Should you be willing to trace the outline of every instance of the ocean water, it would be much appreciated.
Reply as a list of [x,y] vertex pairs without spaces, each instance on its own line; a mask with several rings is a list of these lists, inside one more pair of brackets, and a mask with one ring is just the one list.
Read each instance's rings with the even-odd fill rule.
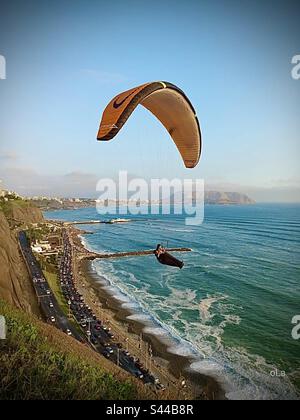
[[[87,247],[94,250],[106,252],[154,248],[158,242],[173,247],[191,247],[194,252],[178,255],[185,263],[184,270],[159,265],[154,256],[138,257],[93,262],[95,271],[105,279],[105,284],[124,306],[133,309],[133,318],[142,320],[145,324],[145,332],[152,332],[169,343],[169,351],[192,357],[190,369],[209,374],[223,383],[228,399],[267,399],[299,398],[300,356],[300,341],[292,338],[292,318],[300,312],[300,205],[257,205],[248,206],[205,206],[205,222],[199,226],[186,226],[182,215],[163,215],[135,216],[132,222],[125,224],[83,226],[94,233],[83,238]],[[99,216],[94,208],[87,209],[46,212],[46,218],[64,220],[91,220],[109,218],[109,216]]]

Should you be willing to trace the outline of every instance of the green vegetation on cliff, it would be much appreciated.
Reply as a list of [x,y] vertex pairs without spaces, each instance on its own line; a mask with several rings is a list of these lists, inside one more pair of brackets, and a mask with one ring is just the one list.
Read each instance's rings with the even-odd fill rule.
[[37,207],[33,206],[30,202],[20,199],[13,199],[15,200],[4,201],[0,200],[0,212],[2,212],[8,221],[11,228],[15,228],[33,223],[39,223],[44,221],[42,213]]
[[85,346],[50,326],[42,323],[33,317],[21,311],[14,309],[3,301],[0,300],[0,314],[5,316],[7,325],[7,340],[0,340],[0,400],[23,399],[21,400],[38,399],[48,400],[59,399],[78,399],[82,400],[93,399],[133,399],[145,397],[138,392],[135,380],[130,380],[123,374],[119,372],[108,371],[106,365],[107,361]]

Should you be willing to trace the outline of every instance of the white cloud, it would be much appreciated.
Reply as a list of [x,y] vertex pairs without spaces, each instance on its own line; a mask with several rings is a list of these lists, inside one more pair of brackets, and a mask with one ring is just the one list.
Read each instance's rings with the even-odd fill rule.
[[19,157],[16,152],[12,151],[0,151],[0,160],[3,161],[14,161],[18,159]]
[[48,196],[73,197],[96,197],[96,185],[98,178],[95,174],[91,174],[79,172],[75,172],[64,175],[43,175],[29,168],[6,168],[0,167],[0,178],[8,189],[14,190],[20,194],[25,196],[44,195]]

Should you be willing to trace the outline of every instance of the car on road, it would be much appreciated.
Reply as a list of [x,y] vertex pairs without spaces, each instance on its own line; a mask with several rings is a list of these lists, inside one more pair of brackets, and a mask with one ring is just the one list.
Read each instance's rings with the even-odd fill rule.
[[164,391],[166,388],[163,384],[159,382],[159,383],[156,384],[156,388],[159,390],[160,390]]
[[50,290],[46,290],[46,294],[49,295],[51,294]]
[[136,370],[135,375],[136,377],[140,379],[143,379],[144,377],[144,376],[141,372],[137,371]]
[[50,322],[54,322],[52,323],[56,322],[56,320],[54,316],[51,316],[50,320],[52,321]]
[[50,302],[49,305],[50,308],[53,308],[54,306],[52,302]]
[[92,336],[90,340],[91,340],[92,344],[96,345],[99,344],[99,343],[96,337]]
[[66,333],[69,337],[70,335],[71,337],[72,333],[69,328],[68,330],[67,328]]
[[109,346],[106,346],[106,351],[110,353],[111,354],[115,353],[114,352],[113,348]]

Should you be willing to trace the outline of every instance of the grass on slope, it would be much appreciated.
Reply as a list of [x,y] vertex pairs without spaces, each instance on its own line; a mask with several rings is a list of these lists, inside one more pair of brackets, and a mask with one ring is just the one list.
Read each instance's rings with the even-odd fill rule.
[[[8,330],[6,340],[0,340],[0,400],[10,399],[79,399],[83,400],[90,399],[135,399],[140,397],[136,385],[120,373],[108,373],[107,368],[103,369],[101,365],[101,358],[93,354],[91,350],[66,335],[22,312],[12,308],[7,304],[0,300],[0,314],[5,316]],[[103,363],[107,362],[104,358]]]
[[43,270],[44,275],[47,280],[50,287],[61,309],[70,322],[77,331],[81,334],[82,334],[81,328],[80,328],[73,315],[72,316],[72,312],[70,313],[71,317],[69,319],[69,307],[61,289],[58,278],[58,275],[49,271],[45,270]]
[[59,285],[59,283],[58,278],[56,273],[53,273],[44,269],[43,272],[44,275],[47,280],[49,285],[57,300],[59,305],[65,314],[67,317],[68,315],[69,309],[65,298]]

